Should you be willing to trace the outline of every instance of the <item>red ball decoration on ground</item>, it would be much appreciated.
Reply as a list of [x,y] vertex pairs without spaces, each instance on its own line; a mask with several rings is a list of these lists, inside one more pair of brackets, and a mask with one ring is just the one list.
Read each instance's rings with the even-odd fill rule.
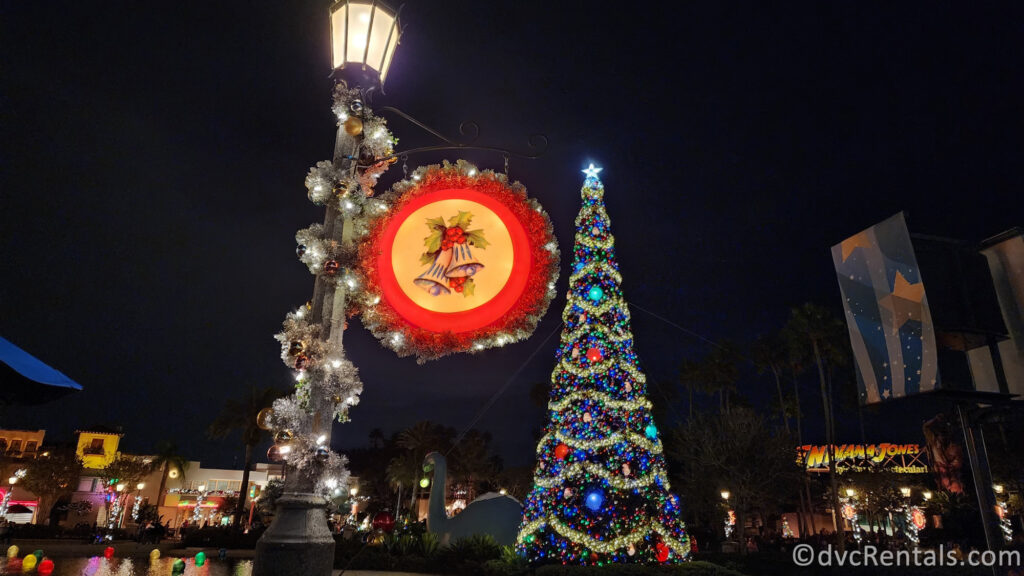
[[565,443],[557,445],[554,451],[555,457],[559,460],[563,460],[567,456],[569,452],[569,448]]
[[109,559],[113,557],[115,552],[115,548],[109,546],[104,549],[103,554],[104,558]]
[[49,576],[53,573],[54,569],[54,565],[53,561],[45,557],[37,566],[37,571],[40,576]]
[[587,359],[592,363],[600,362],[604,358],[601,352],[597,347],[593,347],[587,350]]
[[374,516],[372,523],[373,527],[386,533],[390,533],[393,531],[395,524],[394,516],[389,512],[380,512]]

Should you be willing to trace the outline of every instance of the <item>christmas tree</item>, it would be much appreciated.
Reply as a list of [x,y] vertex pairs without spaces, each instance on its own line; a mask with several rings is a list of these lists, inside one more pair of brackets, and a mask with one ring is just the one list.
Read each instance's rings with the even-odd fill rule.
[[561,562],[567,564],[605,564],[615,562],[677,562],[689,554],[690,544],[680,517],[679,498],[671,494],[658,430],[651,417],[651,404],[646,397],[645,378],[639,368],[630,327],[630,317],[620,287],[621,280],[614,254],[614,243],[603,201],[603,186],[598,177],[600,169],[590,165],[582,190],[583,206],[576,220],[575,246],[561,342],[557,352],[549,405],[549,425],[537,448],[538,459],[533,489],[526,502],[517,545],[531,563]]

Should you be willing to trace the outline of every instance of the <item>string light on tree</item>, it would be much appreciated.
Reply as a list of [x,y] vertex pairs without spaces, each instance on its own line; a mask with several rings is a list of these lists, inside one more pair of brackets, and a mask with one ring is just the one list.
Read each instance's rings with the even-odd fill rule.
[[646,381],[634,352],[629,313],[620,288],[621,279],[614,253],[614,241],[603,202],[603,186],[598,177],[602,169],[592,165],[584,170],[583,205],[577,219],[569,292],[563,316],[564,326],[551,380],[548,427],[537,448],[538,462],[534,475],[534,487],[526,501],[517,547],[533,563],[555,562],[590,565],[618,562],[677,562],[688,557],[690,542],[680,518],[679,498],[670,493],[662,446],[646,395]]

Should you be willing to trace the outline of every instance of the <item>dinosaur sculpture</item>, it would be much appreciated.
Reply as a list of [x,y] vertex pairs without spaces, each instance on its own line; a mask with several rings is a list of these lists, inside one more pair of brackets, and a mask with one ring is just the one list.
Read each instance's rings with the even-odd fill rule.
[[432,466],[434,473],[428,504],[427,529],[436,536],[442,546],[476,534],[490,534],[499,545],[509,546],[514,545],[522,517],[522,505],[512,497],[492,492],[484,494],[468,504],[462,512],[451,518],[447,516],[445,508],[445,490],[447,478],[446,458],[435,451],[425,457],[424,466],[425,470]]

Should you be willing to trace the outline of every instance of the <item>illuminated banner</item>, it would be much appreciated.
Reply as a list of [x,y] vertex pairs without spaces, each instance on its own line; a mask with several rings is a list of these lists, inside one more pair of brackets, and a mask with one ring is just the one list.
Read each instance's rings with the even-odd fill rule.
[[[900,444],[882,443],[880,444],[856,444],[834,445],[837,472],[884,472],[922,474],[929,472],[924,447],[917,444]],[[827,472],[829,467],[829,453],[827,445],[805,445],[798,448],[797,462],[810,472]]]
[[860,402],[870,404],[931,391],[938,388],[938,369],[935,333],[922,279],[903,214],[900,213],[845,240],[831,249],[841,291],[849,335],[855,360]]

